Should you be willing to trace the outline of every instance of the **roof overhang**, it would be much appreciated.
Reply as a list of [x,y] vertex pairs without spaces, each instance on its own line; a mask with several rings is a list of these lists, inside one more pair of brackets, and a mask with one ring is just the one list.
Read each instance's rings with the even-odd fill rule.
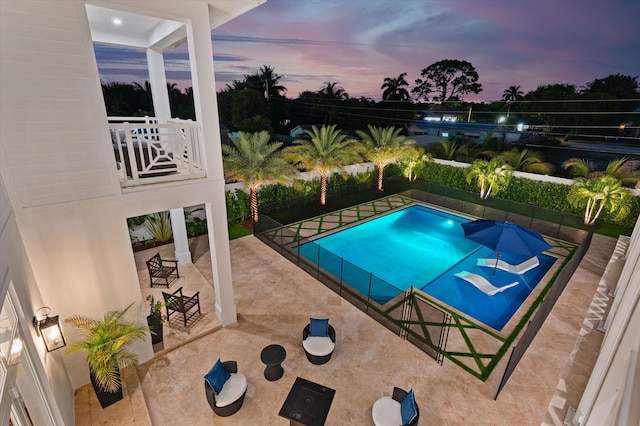
[[[185,23],[189,17],[181,19],[180,9],[183,4],[179,1],[165,1],[159,2],[139,0],[135,2],[119,0],[90,0],[85,4],[92,38],[94,42],[142,48],[152,48],[161,49],[171,46],[178,46],[186,41],[186,30]],[[233,19],[266,2],[266,0],[192,0],[208,4],[211,30]],[[166,17],[171,16],[176,19],[170,19]]]

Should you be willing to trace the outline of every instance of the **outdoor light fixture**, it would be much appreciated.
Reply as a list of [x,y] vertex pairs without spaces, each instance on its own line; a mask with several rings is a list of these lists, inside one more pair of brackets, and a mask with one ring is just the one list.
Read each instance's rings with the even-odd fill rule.
[[[43,338],[47,351],[50,352],[63,347],[67,345],[63,335],[61,326],[59,322],[59,316],[50,317],[48,316],[51,311],[50,307],[42,307],[37,310],[33,319],[33,323],[38,335]],[[39,319],[38,314],[41,310],[46,312],[40,315],[44,315],[44,318]]]

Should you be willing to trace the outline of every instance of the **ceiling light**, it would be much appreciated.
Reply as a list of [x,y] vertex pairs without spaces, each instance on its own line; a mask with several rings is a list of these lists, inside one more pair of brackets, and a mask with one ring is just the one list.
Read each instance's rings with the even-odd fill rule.
[[123,25],[121,24],[123,23],[122,20],[120,18],[113,18],[112,21],[113,24],[117,26]]

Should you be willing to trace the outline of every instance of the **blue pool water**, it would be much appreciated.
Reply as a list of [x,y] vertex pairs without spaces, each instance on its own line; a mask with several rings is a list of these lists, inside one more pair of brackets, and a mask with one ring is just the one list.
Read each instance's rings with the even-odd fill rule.
[[[466,238],[460,225],[468,219],[418,205],[414,205],[313,241],[300,246],[300,254],[363,294],[368,295],[380,304],[384,304],[411,286],[419,289],[454,308],[497,330],[500,331],[555,261],[554,257],[542,254],[538,255],[540,266],[522,275],[515,275],[498,269],[494,277],[492,268],[476,266],[477,258],[496,258],[495,252]],[[468,283],[452,275],[463,270],[483,275],[497,287],[517,280],[521,284],[489,297]],[[509,263],[516,264],[527,259],[503,252],[500,258]]]

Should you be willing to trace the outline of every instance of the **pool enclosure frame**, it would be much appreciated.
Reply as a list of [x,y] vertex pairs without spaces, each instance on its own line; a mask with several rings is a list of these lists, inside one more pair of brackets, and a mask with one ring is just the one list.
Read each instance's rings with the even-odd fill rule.
[[[408,340],[440,363],[447,358],[481,380],[486,381],[519,336],[529,335],[531,341],[564,288],[588,247],[591,232],[566,225],[580,219],[567,214],[518,203],[510,203],[514,208],[510,211],[498,210],[480,200],[476,202],[464,201],[422,191],[411,190],[284,226],[263,213],[254,227],[254,235],[295,264],[403,339]],[[341,277],[331,274],[299,254],[299,246],[310,242],[311,238],[363,222],[369,218],[413,204],[418,201],[468,215],[499,220],[507,220],[541,232],[551,239],[552,247],[549,253],[557,257],[562,264],[508,334],[498,332],[459,313],[419,290],[414,288],[399,292],[398,296],[380,306],[369,294],[363,294],[342,281]],[[521,339],[504,370],[504,375],[497,391],[496,398],[527,346]],[[392,285],[366,271],[361,271],[362,278],[380,285]],[[336,257],[343,267],[358,268],[346,260]],[[335,256],[327,251],[321,256]],[[576,244],[585,242],[579,250]],[[563,268],[574,265],[564,273]]]

